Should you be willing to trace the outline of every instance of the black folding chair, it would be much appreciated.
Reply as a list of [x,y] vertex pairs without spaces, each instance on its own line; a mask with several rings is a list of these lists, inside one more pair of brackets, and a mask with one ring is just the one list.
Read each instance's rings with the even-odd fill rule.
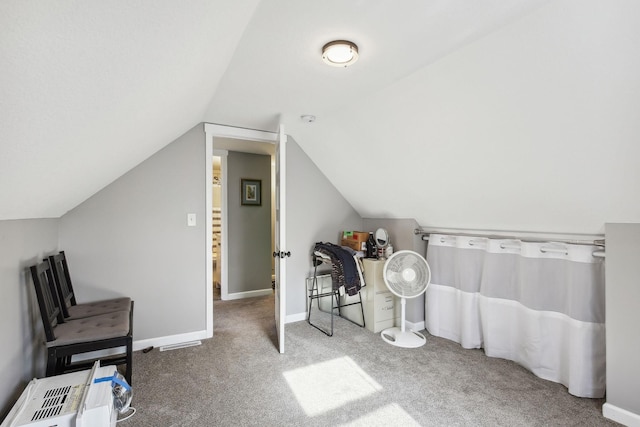
[[120,354],[98,358],[102,365],[126,365],[125,379],[131,384],[132,368],[133,301],[128,310],[119,311],[73,320],[64,321],[55,287],[49,261],[45,260],[41,263],[30,267],[46,338],[47,358],[46,377],[63,373],[91,367],[96,360],[72,362],[72,356],[90,352],[125,347],[125,352]]
[[104,314],[129,310],[131,306],[131,299],[127,297],[97,301],[79,304],[76,301],[75,294],[73,289],[68,265],[64,251],[56,255],[49,256],[49,261],[53,275],[55,285],[60,303],[60,308],[65,319],[74,320]]

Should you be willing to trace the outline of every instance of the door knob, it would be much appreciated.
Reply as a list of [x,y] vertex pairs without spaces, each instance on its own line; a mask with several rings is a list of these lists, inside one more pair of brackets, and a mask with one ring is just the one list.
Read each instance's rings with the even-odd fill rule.
[[284,252],[285,251],[282,251],[278,252],[273,252],[273,254],[272,254],[274,258],[278,257],[282,258],[286,257],[290,257],[291,256],[291,252],[290,251]]

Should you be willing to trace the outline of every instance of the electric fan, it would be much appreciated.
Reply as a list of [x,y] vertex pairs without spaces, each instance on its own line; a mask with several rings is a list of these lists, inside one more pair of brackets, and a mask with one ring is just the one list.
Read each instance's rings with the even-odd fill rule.
[[425,292],[430,282],[431,274],[427,261],[419,254],[413,251],[403,250],[391,255],[384,264],[383,273],[384,282],[393,294],[401,298],[401,328],[394,327],[383,330],[381,334],[384,341],[395,346],[409,348],[416,348],[426,344],[426,337],[419,332],[405,330],[405,313],[406,299],[418,297]]

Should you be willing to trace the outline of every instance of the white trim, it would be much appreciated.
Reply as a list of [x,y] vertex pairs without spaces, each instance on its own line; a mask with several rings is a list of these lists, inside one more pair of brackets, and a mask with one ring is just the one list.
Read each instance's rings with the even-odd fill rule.
[[228,126],[208,123],[205,123],[205,134],[217,137],[221,137],[238,139],[254,141],[275,143],[278,137],[278,133],[249,129],[232,127]]
[[405,327],[410,330],[417,331],[421,331],[425,329],[425,322],[424,320],[416,323],[410,322],[405,320]]
[[167,336],[134,341],[133,344],[133,350],[136,351],[144,349],[148,347],[159,347],[180,344],[204,339],[208,338],[207,330],[199,331]]
[[602,412],[604,417],[615,421],[629,427],[640,427],[640,415],[634,413],[624,409],[618,407],[608,403],[603,404]]
[[[228,294],[226,300],[233,300],[249,298],[263,296],[272,295],[274,291],[270,288],[266,289],[241,292],[232,293]],[[220,298],[223,299],[225,298]]]
[[301,321],[305,321],[307,318],[307,312],[305,311],[306,312],[296,313],[298,314],[287,315],[285,319],[285,323],[292,323]]

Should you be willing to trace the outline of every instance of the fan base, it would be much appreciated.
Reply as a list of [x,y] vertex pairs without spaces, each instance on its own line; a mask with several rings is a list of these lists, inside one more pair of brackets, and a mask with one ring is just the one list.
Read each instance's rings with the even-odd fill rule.
[[423,346],[426,342],[425,336],[418,332],[412,331],[402,331],[401,328],[395,327],[384,329],[381,333],[381,336],[384,341],[395,346],[407,348],[415,348]]

